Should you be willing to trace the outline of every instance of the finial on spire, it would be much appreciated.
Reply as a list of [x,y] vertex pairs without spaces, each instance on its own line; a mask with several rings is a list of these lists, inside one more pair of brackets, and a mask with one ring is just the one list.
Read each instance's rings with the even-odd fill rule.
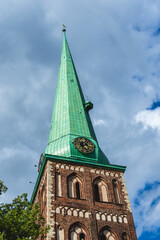
[[62,23],[63,28],[62,31],[65,32],[67,27],[63,24]]

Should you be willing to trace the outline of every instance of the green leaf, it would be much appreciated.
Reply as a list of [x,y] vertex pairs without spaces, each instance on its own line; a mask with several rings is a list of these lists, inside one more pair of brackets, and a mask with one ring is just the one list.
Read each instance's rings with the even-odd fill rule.
[[[22,240],[37,239],[39,235],[44,236],[44,238],[49,230],[49,226],[46,226],[45,220],[40,211],[39,203],[35,203],[35,204],[31,206],[30,203],[27,198],[27,194],[25,193],[20,196],[18,196],[14,199],[13,199],[12,203],[0,204],[0,240]],[[5,192],[2,186],[1,191]],[[1,182],[0,180],[0,184],[3,184],[2,180]]]

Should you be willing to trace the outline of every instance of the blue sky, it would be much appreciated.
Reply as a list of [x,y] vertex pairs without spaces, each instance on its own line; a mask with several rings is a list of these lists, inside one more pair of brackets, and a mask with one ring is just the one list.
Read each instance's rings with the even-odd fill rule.
[[94,103],[94,108],[91,112],[91,116],[99,143],[112,164],[127,165],[125,177],[130,199],[139,240],[160,239],[160,109],[160,2],[156,0],[121,0],[117,1],[105,0],[60,1],[42,0],[1,0],[0,5],[0,112],[1,136],[0,147],[1,151],[0,166],[0,177],[9,188],[7,193],[1,197],[1,201],[10,201],[18,194],[27,192],[30,198],[34,185],[28,181],[36,182],[37,170],[34,166],[38,161],[47,144],[55,92],[62,44],[62,24],[67,25],[67,37],[85,97]]

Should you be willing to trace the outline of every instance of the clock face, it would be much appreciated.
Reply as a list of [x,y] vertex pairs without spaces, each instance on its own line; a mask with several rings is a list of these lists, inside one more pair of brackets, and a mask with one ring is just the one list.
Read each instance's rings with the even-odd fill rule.
[[93,142],[86,138],[82,137],[77,137],[79,138],[75,138],[73,143],[76,149],[81,152],[84,153],[90,153],[94,151],[95,147],[93,143]]

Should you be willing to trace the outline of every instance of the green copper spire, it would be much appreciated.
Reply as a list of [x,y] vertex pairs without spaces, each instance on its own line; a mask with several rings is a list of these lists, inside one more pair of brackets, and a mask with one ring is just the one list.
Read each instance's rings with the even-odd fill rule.
[[[45,151],[45,154],[60,156],[75,159],[75,161],[80,160],[95,162],[110,164],[108,160],[99,147],[92,124],[89,115],[88,111],[93,105],[89,101],[85,102],[78,78],[73,61],[69,48],[66,37],[66,31],[67,30],[63,29],[63,45],[62,49],[60,66],[59,70],[58,81],[52,118],[50,131],[48,144]],[[78,151],[75,147],[73,143],[74,139],[78,137],[82,137],[86,138],[90,140],[94,143],[95,147],[94,152],[90,153],[83,153]]]

